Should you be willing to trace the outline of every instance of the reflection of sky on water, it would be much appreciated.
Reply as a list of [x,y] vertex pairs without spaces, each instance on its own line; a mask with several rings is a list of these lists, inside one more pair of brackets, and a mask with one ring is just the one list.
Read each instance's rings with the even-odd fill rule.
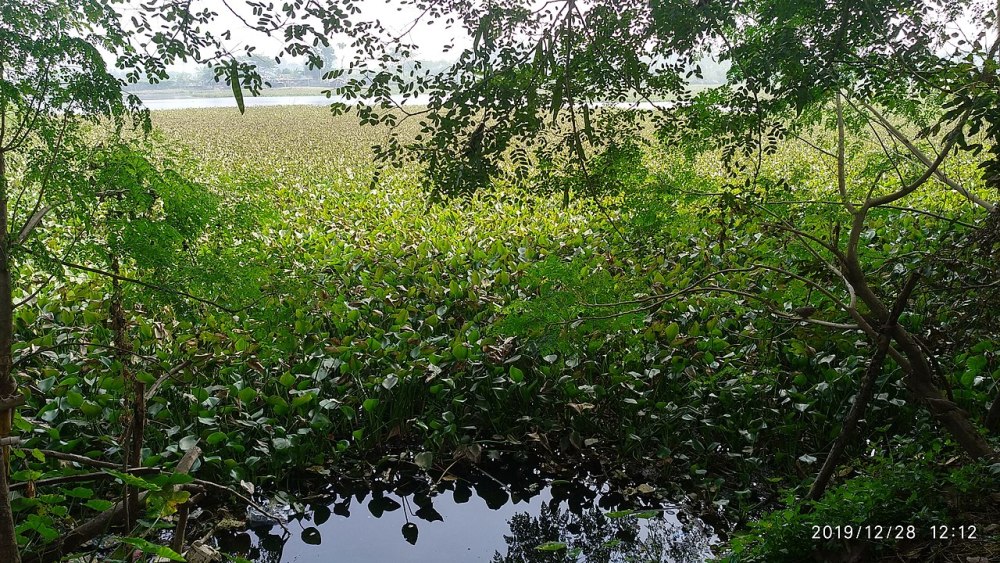
[[608,486],[584,481],[556,482],[541,479],[533,470],[506,473],[499,468],[490,468],[508,484],[501,484],[495,478],[472,474],[455,482],[442,482],[432,496],[426,482],[409,478],[394,482],[391,487],[378,483],[374,492],[365,487],[350,490],[337,486],[325,502],[312,505],[301,520],[292,519],[288,525],[293,535],[283,539],[280,526],[265,530],[253,530],[219,537],[220,547],[235,555],[246,557],[257,563],[426,562],[494,561],[505,563],[528,561],[567,561],[558,554],[541,552],[534,547],[548,541],[559,541],[581,547],[588,561],[624,561],[627,555],[638,554],[657,561],[703,561],[714,535],[699,521],[669,507],[648,520],[632,518],[608,519],[606,513],[631,507],[623,496],[609,491]]

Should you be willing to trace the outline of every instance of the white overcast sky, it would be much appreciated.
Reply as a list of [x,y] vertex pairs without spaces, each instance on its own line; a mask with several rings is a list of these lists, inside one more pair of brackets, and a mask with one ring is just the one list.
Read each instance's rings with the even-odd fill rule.
[[[240,53],[245,45],[257,46],[256,54],[274,57],[282,48],[284,43],[279,35],[269,38],[260,33],[250,30],[227,8],[226,4],[238,12],[248,21],[256,20],[245,0],[192,0],[191,9],[197,11],[209,9],[219,14],[213,32],[220,33],[228,29],[232,31],[232,42],[228,45],[234,53]],[[415,57],[425,61],[444,60],[454,60],[463,48],[471,45],[471,40],[458,25],[448,30],[442,21],[425,20],[418,23],[406,37],[420,48]],[[400,33],[408,27],[419,12],[411,6],[402,7],[397,0],[364,0],[359,4],[363,11],[361,17],[366,20],[377,19],[391,31]],[[966,16],[951,24],[964,34],[974,35],[977,27]],[[340,43],[350,43],[350,38],[334,36],[330,38],[338,57],[350,58],[354,54],[348,46],[345,52],[337,47]],[[997,6],[997,0],[972,0],[972,13],[990,10]],[[124,0],[123,11],[127,21],[142,0]],[[194,69],[196,64],[178,65],[173,70],[185,71]],[[455,48],[450,52],[444,52],[444,45],[454,42]],[[284,0],[273,0],[276,10]],[[542,0],[525,0],[526,4],[538,3]],[[995,30],[991,30],[990,38],[995,37]],[[337,0],[319,0],[323,2],[337,2]]]
[[[213,33],[220,33],[229,29],[232,33],[232,40],[227,46],[235,53],[242,53],[245,45],[255,45],[257,55],[273,57],[280,52],[284,44],[279,30],[272,38],[251,30],[227,8],[226,4],[251,23],[257,21],[245,0],[194,0],[190,9],[197,11],[209,9],[219,14],[212,29]],[[464,47],[471,45],[471,41],[459,25],[446,30],[444,23],[422,19],[406,37],[420,48],[415,57],[425,61],[443,60],[454,60]],[[411,6],[402,7],[394,0],[366,0],[360,4],[363,10],[361,15],[353,18],[369,20],[377,19],[392,32],[401,33],[409,27],[419,12]],[[339,57],[354,55],[349,46],[342,50],[337,48],[340,43],[350,44],[350,38],[333,36],[330,41]],[[142,0],[128,0],[120,10],[126,17],[126,23]],[[192,63],[174,66],[174,70],[189,71],[197,66]],[[444,48],[451,42],[455,47],[451,52],[445,52]],[[275,9],[279,8],[282,0],[274,0]],[[338,0],[320,0],[327,2],[335,2]]]

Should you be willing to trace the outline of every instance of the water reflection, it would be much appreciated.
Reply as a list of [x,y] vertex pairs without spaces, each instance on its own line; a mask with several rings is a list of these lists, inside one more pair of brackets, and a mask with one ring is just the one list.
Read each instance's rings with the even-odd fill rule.
[[712,534],[702,522],[695,520],[689,525],[672,521],[668,518],[654,518],[652,514],[634,513],[609,516],[600,510],[590,509],[578,514],[546,503],[537,517],[520,512],[510,520],[511,535],[504,535],[507,546],[506,555],[494,554],[493,563],[512,563],[566,561],[586,561],[590,563],[637,562],[702,562],[710,553]]
[[338,481],[322,492],[291,502],[290,535],[277,526],[258,526],[248,531],[223,533],[216,537],[220,549],[258,563],[370,561],[490,561],[497,563],[568,561],[616,562],[623,561],[705,561],[716,538],[709,526],[673,507],[649,498],[626,495],[598,476],[581,470],[576,474],[549,475],[538,469],[538,464],[501,459],[446,476],[391,469],[371,481]]

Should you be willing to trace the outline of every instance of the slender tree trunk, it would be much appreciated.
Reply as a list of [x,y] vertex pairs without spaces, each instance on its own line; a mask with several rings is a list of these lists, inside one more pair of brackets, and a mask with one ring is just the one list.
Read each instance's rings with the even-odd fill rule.
[[[10,243],[8,234],[7,185],[5,154],[0,150],[0,399],[13,399],[16,392],[16,383],[13,377],[13,365],[12,356],[13,334],[12,270],[10,260]],[[9,446],[4,446],[0,462],[0,561],[18,563],[20,559],[16,538],[16,531],[10,503],[10,496],[8,476],[9,466]],[[13,407],[0,412],[0,438],[9,436],[12,428]]]
[[862,380],[861,386],[855,397],[855,401],[844,422],[843,427],[808,493],[807,498],[811,500],[818,500],[823,494],[844,451],[853,437],[858,423],[863,416],[874,394],[875,383],[881,371],[889,348],[892,342],[890,327],[895,326],[915,286],[919,276],[914,273],[908,279],[896,301],[886,326],[881,329],[877,342],[877,349]]
[[[855,290],[858,296],[872,312],[878,323],[885,326],[891,326],[891,334],[898,346],[899,351],[908,361],[905,383],[913,398],[926,406],[929,411],[971,457],[975,459],[995,457],[996,453],[973,423],[968,413],[957,406],[935,383],[933,370],[924,351],[908,331],[900,325],[890,325],[888,321],[891,313],[870,288],[856,255],[850,254],[844,267],[844,274]],[[855,221],[864,221],[864,216],[856,216]]]
[[[110,317],[113,333],[116,356],[122,365],[123,377],[126,384],[126,393],[131,390],[131,397],[126,396],[125,403],[126,412],[130,411],[130,419],[124,430],[123,448],[124,452],[123,464],[125,471],[140,465],[146,413],[144,396],[145,392],[144,385],[136,379],[129,366],[131,361],[131,344],[127,335],[127,323],[122,302],[121,284],[118,279],[112,277],[112,292],[110,306]],[[127,529],[131,531],[135,526],[140,506],[138,488],[125,485],[125,521]],[[116,255],[112,254],[110,262],[112,272],[116,275],[120,274],[120,265]]]

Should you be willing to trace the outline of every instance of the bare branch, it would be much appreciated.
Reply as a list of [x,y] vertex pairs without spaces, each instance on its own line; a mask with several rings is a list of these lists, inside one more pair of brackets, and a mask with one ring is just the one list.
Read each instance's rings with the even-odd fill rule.
[[995,205],[980,198],[943,173],[939,168],[954,146],[957,139],[957,133],[963,128],[969,117],[970,112],[966,111],[952,130],[946,137],[948,139],[937,158],[932,160],[922,151],[903,133],[889,122],[887,118],[867,102],[859,101],[860,105],[872,114],[884,129],[895,138],[922,163],[927,167],[927,171],[911,184],[895,192],[876,199],[871,206],[881,205],[892,202],[911,193],[933,175],[941,181],[977,205],[989,211],[994,211]]
[[[52,257],[46,257],[69,268],[90,272],[109,278],[138,285],[159,292],[181,296],[219,309],[229,313],[236,313],[243,309],[236,309],[228,307],[214,301],[196,296],[184,291],[171,289],[137,279],[119,275],[107,271],[92,267],[74,263],[64,260]],[[34,251],[26,251],[34,254]]]
[[855,207],[851,202],[847,192],[846,169],[846,137],[842,98],[841,94],[838,89],[836,97],[837,128],[838,132],[837,143],[837,179],[838,189],[845,208],[851,213],[855,213]]

